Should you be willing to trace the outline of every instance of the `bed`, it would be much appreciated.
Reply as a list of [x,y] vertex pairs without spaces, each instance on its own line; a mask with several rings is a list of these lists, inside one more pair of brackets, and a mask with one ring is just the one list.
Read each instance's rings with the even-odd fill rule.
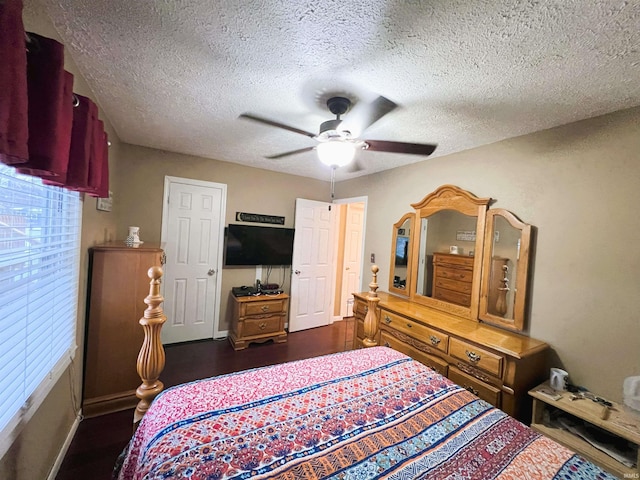
[[144,301],[148,306],[140,322],[145,334],[136,367],[142,382],[135,393],[140,400],[134,414],[134,435],[118,460],[113,477],[118,480],[203,479],[369,479],[378,478],[401,479],[611,479],[615,478],[570,450],[545,437],[412,358],[390,348],[376,345],[377,266],[373,266],[364,331],[363,349],[249,370],[188,383],[165,390],[159,378],[165,359],[160,335],[165,319],[160,292],[162,268],[149,268],[150,290]]
[[578,455],[541,435],[420,363],[390,348],[378,346],[241,372],[198,381],[168,389],[157,396],[142,419],[115,472],[117,479],[237,479],[260,478],[291,479],[443,478],[512,479],[615,479]]

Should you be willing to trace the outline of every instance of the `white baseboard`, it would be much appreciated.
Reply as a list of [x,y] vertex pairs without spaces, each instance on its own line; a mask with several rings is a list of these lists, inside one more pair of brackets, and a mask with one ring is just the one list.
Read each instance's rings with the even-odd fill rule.
[[63,445],[49,474],[46,480],[55,480],[73,439],[78,428],[79,424],[82,419],[82,412],[78,411],[77,415],[72,425]]

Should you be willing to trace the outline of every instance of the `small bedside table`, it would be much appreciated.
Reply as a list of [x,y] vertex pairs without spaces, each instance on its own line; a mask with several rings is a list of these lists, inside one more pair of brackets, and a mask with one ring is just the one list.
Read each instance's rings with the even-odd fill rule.
[[266,295],[237,297],[232,296],[234,303],[233,316],[229,336],[229,340],[234,350],[241,350],[247,348],[250,342],[263,342],[271,340],[277,343],[287,342],[287,332],[283,329],[287,318],[289,296],[284,294]]
[[[638,447],[640,443],[640,415],[635,415],[626,411],[624,406],[613,402],[610,408],[586,398],[571,400],[571,392],[554,392],[546,382],[528,392],[533,398],[533,412],[531,428],[539,432],[578,453],[589,460],[621,478],[640,478],[640,452],[636,452],[636,468],[630,468],[595,447],[580,437],[564,429],[545,426],[543,422],[544,411],[551,411],[556,408],[576,418],[598,427],[612,435],[626,440]],[[544,391],[557,393],[561,397],[555,400]]]

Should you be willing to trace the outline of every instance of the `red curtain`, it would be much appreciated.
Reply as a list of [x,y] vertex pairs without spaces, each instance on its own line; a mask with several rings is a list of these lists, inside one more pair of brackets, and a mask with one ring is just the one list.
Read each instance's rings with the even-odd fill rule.
[[0,162],[16,167],[20,173],[41,177],[45,183],[83,192],[93,196],[108,197],[108,141],[103,122],[98,118],[98,109],[94,102],[88,98],[73,93],[73,75],[64,70],[64,46],[55,40],[32,33],[25,33],[22,18],[22,0],[6,0],[0,3],[0,57],[7,60],[0,70]]

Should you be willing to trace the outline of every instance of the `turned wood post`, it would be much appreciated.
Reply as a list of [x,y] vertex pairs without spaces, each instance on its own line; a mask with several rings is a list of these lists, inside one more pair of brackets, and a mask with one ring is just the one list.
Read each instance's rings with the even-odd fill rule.
[[364,322],[364,334],[363,345],[366,347],[370,347],[378,345],[376,340],[378,329],[377,307],[380,300],[377,295],[378,284],[377,283],[377,273],[380,268],[376,265],[371,265],[372,277],[372,281],[369,285],[370,290],[367,297],[367,310]]
[[148,275],[151,279],[149,295],[143,300],[148,306],[139,322],[144,331],[144,340],[137,361],[137,371],[143,383],[136,389],[136,395],[140,400],[135,410],[134,417],[134,430],[148,409],[154,398],[162,391],[164,386],[158,378],[165,365],[165,354],[160,335],[162,327],[166,320],[161,304],[164,299],[160,294],[160,285],[163,272],[161,267],[155,266],[148,269]]

